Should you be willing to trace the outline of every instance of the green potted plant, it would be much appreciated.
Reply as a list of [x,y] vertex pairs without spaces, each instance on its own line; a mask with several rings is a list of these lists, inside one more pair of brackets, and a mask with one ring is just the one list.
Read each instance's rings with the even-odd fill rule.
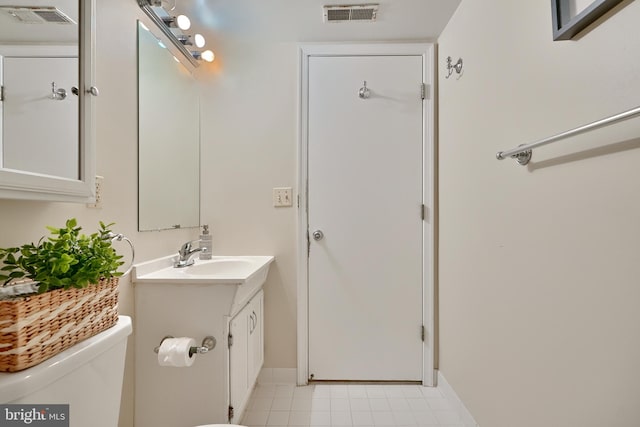
[[99,231],[89,235],[83,234],[74,217],[61,228],[47,227],[51,234],[48,238],[41,238],[39,242],[0,250],[0,279],[5,289],[16,281],[27,282],[27,294],[16,292],[0,298],[0,371],[18,371],[37,364],[75,344],[114,325],[117,320],[118,277],[123,273],[116,271],[123,263],[111,244],[111,224],[100,223]]

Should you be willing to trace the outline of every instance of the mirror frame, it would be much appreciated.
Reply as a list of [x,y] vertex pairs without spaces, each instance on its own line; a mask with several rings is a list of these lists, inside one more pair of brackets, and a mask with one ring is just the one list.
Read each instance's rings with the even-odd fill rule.
[[79,79],[78,88],[85,88],[79,95],[79,124],[78,128],[79,136],[79,180],[8,169],[0,169],[0,198],[32,200],[58,201],[83,203],[95,201],[95,177],[96,173],[95,162],[95,121],[94,116],[95,96],[91,95],[94,86],[95,74],[95,0],[78,0],[79,8],[79,31],[78,35],[79,73]]
[[618,4],[623,0],[593,0],[591,4],[575,16],[569,16],[569,0],[552,0],[552,11],[553,41],[566,40],[571,40],[579,33],[597,20]]

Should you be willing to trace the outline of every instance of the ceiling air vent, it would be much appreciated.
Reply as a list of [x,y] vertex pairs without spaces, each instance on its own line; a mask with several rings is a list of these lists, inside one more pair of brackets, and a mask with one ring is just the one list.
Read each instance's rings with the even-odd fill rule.
[[368,22],[375,22],[376,20],[378,8],[379,4],[362,4],[358,5],[328,5],[323,7],[324,17],[324,22],[347,22],[351,21]]
[[29,7],[7,6],[0,6],[0,13],[7,15],[12,18],[18,23],[31,24],[51,23],[56,24],[76,24],[76,22],[67,15],[55,7]]

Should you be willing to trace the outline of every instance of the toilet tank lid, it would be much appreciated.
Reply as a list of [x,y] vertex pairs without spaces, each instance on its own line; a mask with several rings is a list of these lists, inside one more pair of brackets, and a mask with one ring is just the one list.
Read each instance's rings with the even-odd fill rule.
[[96,335],[76,344],[70,348],[35,366],[18,372],[10,373],[0,373],[0,404],[10,402],[32,393],[48,385],[71,372],[109,349],[119,342],[126,339],[132,332],[132,325],[131,318],[127,316],[119,316],[116,325]]

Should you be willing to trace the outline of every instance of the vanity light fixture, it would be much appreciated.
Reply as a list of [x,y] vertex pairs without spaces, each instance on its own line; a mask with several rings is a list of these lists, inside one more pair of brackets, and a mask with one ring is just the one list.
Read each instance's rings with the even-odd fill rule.
[[[149,0],[149,4],[152,6],[159,7],[163,7],[163,3],[169,3],[169,1],[165,0]],[[176,0],[173,0],[171,7],[168,9],[172,11],[175,9],[176,5]]]
[[206,42],[204,36],[198,33],[194,35],[194,42],[196,46],[196,47],[201,48],[205,46]]
[[161,18],[165,25],[170,28],[178,28],[183,31],[188,30],[191,26],[191,22],[189,18],[185,15],[180,15],[176,16],[167,16]]
[[210,51],[193,51],[186,46],[194,46],[201,50],[205,45],[205,37],[201,34],[188,35],[181,32],[191,28],[191,20],[185,15],[181,15],[173,16],[172,12],[175,8],[175,0],[137,0],[139,5],[164,34],[186,58],[192,66],[198,67],[200,60],[212,62],[216,56]]
[[179,34],[180,35],[176,35],[177,39],[184,45],[186,46],[190,46],[193,45],[193,41],[192,43],[191,38],[189,35]]
[[196,60],[203,60],[207,62],[213,62],[215,58],[215,54],[210,50],[206,50],[201,52],[199,51],[195,51],[191,52],[193,56]]
[[192,46],[195,44],[196,47],[201,48],[205,46],[206,42],[204,37],[200,34],[195,34],[192,39],[191,35],[180,34],[176,35],[177,39],[185,46]]

